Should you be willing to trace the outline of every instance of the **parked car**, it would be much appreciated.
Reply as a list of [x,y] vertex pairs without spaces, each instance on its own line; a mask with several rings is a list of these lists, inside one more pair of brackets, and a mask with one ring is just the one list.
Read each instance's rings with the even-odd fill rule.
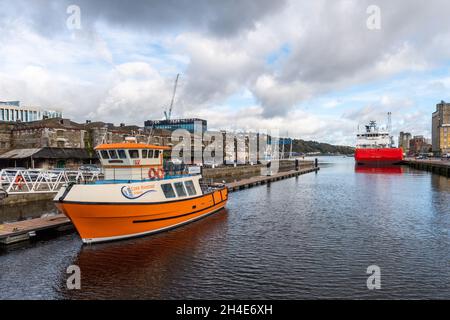
[[95,165],[84,165],[79,167],[79,171],[80,171],[88,173],[95,173],[100,174],[102,169]]

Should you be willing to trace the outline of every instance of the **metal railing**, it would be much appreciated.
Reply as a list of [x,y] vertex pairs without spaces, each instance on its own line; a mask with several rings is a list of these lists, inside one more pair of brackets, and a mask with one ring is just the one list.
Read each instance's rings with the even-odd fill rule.
[[0,188],[9,195],[17,194],[38,193],[55,193],[65,184],[72,182],[80,183],[87,182],[92,182],[101,179],[103,175],[99,172],[80,171],[60,170],[14,169],[2,169],[0,172]]

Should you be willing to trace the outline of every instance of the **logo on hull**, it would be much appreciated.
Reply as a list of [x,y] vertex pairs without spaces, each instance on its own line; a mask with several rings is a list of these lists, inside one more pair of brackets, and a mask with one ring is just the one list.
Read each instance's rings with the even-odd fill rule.
[[121,188],[121,192],[124,197],[132,200],[137,199],[149,193],[156,192],[154,185],[142,185],[140,186],[134,186],[136,187],[128,186],[124,186]]

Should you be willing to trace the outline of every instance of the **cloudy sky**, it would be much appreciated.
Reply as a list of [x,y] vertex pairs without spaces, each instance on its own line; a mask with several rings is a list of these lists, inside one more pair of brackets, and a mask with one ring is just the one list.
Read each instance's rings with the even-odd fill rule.
[[[21,100],[22,104],[62,109],[66,117],[83,123],[86,119],[142,125],[145,119],[162,119],[165,107],[169,104],[175,75],[181,73],[173,117],[198,117],[207,119],[210,129],[276,129],[295,137],[339,144],[354,145],[354,134],[358,126],[373,118],[384,124],[387,112],[392,111],[394,135],[403,130],[430,136],[431,116],[437,102],[450,99],[450,20],[446,18],[450,3],[446,0],[410,0],[406,1],[362,0],[305,1],[295,0],[168,0],[162,1],[66,0],[0,0],[0,100]],[[374,11],[366,11],[371,4],[380,7],[380,29],[367,28]],[[77,5],[80,9],[80,29],[77,24],[69,5]]]

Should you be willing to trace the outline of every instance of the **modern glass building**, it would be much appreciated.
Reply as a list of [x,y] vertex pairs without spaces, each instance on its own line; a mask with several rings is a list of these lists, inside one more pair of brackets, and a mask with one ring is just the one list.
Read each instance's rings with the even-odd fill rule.
[[28,122],[41,120],[45,118],[62,118],[62,112],[55,110],[44,110],[38,107],[34,107],[20,106],[20,101],[0,101],[0,121],[15,121]]
[[177,129],[184,129],[190,132],[190,133],[194,133],[195,124],[200,127],[203,133],[207,130],[207,122],[208,121],[196,118],[192,118],[190,119],[183,119],[161,120],[147,120],[144,124],[146,129],[156,128],[157,129],[163,129],[173,131]]

